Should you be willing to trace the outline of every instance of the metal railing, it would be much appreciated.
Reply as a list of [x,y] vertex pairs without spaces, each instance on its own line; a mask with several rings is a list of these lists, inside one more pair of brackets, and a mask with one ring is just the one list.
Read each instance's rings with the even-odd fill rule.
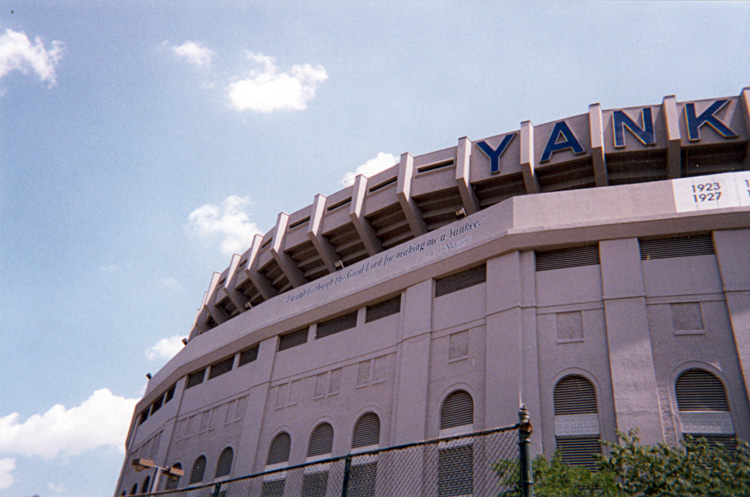
[[523,407],[519,414],[519,423],[510,427],[500,428],[445,438],[350,454],[203,485],[142,495],[167,497],[351,497],[436,496],[440,497],[518,495],[529,497],[533,496],[529,456],[531,427],[528,421],[528,413]]

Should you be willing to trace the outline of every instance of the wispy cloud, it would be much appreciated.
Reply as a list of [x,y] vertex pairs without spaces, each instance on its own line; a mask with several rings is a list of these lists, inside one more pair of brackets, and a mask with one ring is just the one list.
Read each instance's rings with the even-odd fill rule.
[[207,239],[221,236],[221,251],[225,254],[229,255],[243,251],[249,247],[253,236],[260,232],[256,224],[251,222],[247,211],[250,205],[249,197],[241,197],[232,195],[226,198],[220,205],[206,204],[190,213],[188,228],[191,235],[197,237]]
[[328,78],[326,71],[321,65],[313,66],[309,64],[293,65],[288,72],[280,72],[273,58],[259,53],[249,52],[246,57],[260,67],[250,71],[248,76],[232,83],[227,88],[228,94],[232,108],[239,111],[250,111],[262,113],[268,113],[280,110],[302,110],[306,108],[309,101],[314,98],[317,86]]
[[172,46],[166,40],[163,44],[164,46],[169,48],[177,58],[183,61],[196,66],[201,67],[210,66],[212,59],[217,55],[214,51],[206,47],[200,43],[189,40],[178,46]]
[[369,177],[398,163],[399,159],[395,156],[389,153],[380,152],[377,156],[360,165],[356,170],[347,172],[342,178],[341,183],[344,186],[348,186],[354,183],[355,177],[360,174],[362,174]]
[[179,290],[183,288],[182,284],[176,278],[172,277],[165,277],[158,281],[161,287],[168,289],[175,290]]
[[61,484],[55,484],[50,482],[49,484],[48,482],[48,488],[53,492],[57,493],[61,493],[65,491],[65,486]]
[[16,463],[15,459],[11,458],[4,458],[0,460],[0,489],[4,489],[8,488],[14,484],[14,478],[11,472],[15,469]]
[[170,359],[171,358],[184,347],[182,340],[183,337],[179,335],[175,335],[170,337],[161,339],[155,344],[147,348],[145,352],[146,355],[149,360],[153,360],[160,358]]
[[60,41],[53,41],[50,50],[46,48],[42,40],[37,35],[32,42],[25,33],[15,31],[11,29],[6,29],[4,34],[0,36],[0,79],[15,71],[19,71],[25,75],[31,70],[39,77],[40,81],[47,82],[50,87],[56,85],[56,68],[64,50],[64,44]]
[[[0,419],[0,451],[28,456],[38,456],[49,460],[61,455],[75,455],[104,446],[111,446],[122,450],[131,417],[137,399],[130,399],[114,395],[107,389],[99,389],[79,405],[68,409],[62,405],[55,405],[43,414],[35,414],[21,422],[19,413],[12,413]],[[2,459],[0,463],[0,489],[3,481],[7,482],[14,465],[13,459]]]

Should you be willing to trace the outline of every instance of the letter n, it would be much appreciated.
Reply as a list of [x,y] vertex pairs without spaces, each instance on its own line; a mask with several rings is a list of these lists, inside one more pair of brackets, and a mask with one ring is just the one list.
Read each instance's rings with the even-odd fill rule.
[[614,146],[617,148],[625,147],[625,128],[638,139],[642,145],[652,145],[656,144],[656,140],[653,128],[653,121],[650,107],[641,108],[641,113],[643,128],[640,127],[624,112],[620,110],[615,110],[612,117],[613,121],[614,135]]

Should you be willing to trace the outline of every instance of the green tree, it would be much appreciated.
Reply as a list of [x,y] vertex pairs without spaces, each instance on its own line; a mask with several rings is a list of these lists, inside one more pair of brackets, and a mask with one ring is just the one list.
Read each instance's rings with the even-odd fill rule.
[[[653,445],[641,445],[636,430],[631,430],[628,434],[617,432],[619,443],[601,442],[609,448],[609,456],[597,456],[598,470],[592,471],[585,467],[565,465],[559,452],[555,452],[550,460],[540,455],[533,461],[534,493],[539,497],[750,497],[750,449],[746,442],[737,442],[736,447],[711,446],[705,439],[686,439],[680,446],[670,446],[664,443]],[[495,463],[494,468],[507,490],[499,494],[504,497],[521,497],[518,461],[503,460]]]

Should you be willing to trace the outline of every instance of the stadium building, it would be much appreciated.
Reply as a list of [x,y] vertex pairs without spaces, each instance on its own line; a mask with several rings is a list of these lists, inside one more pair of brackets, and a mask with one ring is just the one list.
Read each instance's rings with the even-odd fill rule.
[[[526,120],[517,130],[475,141],[463,137],[455,146],[422,155],[402,154],[398,164],[369,178],[359,175],[354,184],[290,214],[279,213],[275,227],[231,260],[229,267],[213,276],[184,349],[151,378],[143,399],[137,405],[126,441],[127,452],[116,495],[189,487],[360,451],[516,424],[520,404],[528,406],[534,426],[533,451],[548,454],[559,448],[567,462],[589,465],[601,439],[615,440],[615,431],[638,427],[644,443],[677,443],[684,434],[701,434],[714,441],[750,437],[750,91],[747,87],[738,96],[683,102],[670,95],[659,104],[607,110],[594,103],[587,113],[536,126]],[[130,462],[139,457],[185,470],[179,481],[164,478],[152,489],[154,473],[136,472]]]

